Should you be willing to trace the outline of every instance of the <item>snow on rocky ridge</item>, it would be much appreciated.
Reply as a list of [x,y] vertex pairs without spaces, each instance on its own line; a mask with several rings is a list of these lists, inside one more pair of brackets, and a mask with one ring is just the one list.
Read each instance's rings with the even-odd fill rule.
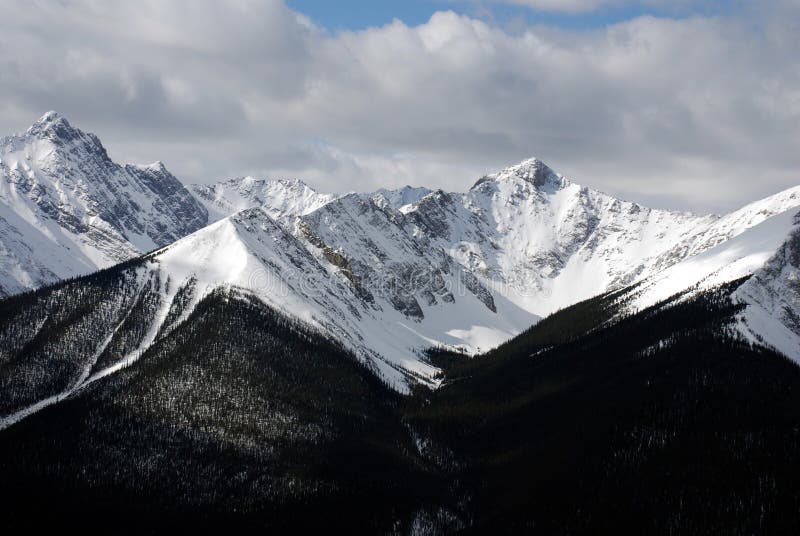
[[264,208],[272,218],[281,221],[313,211],[335,198],[333,194],[320,194],[299,179],[263,179],[248,176],[241,178],[233,178],[210,185],[193,184],[189,187],[209,213],[209,221],[213,222],[245,209],[259,207]]
[[740,298],[753,305],[742,320],[743,334],[768,339],[777,333],[788,343],[774,344],[791,354],[797,304],[793,295],[796,261],[786,245],[800,201],[800,187],[790,189],[723,216],[655,210],[578,185],[534,158],[482,178],[464,193],[410,187],[340,195],[320,194],[298,180],[232,179],[210,186],[193,186],[194,198],[161,166],[119,166],[110,161],[96,138],[73,128],[56,114],[47,114],[24,135],[1,140],[0,247],[4,249],[0,277],[8,293],[132,257],[155,247],[164,246],[147,265],[174,289],[192,285],[193,304],[217,286],[232,286],[249,291],[276,308],[312,324],[347,345],[401,392],[411,380],[437,385],[437,370],[427,362],[423,351],[436,345],[474,353],[492,348],[556,310],[592,296],[639,282],[641,307],[693,286],[727,281],[754,272],[760,274],[740,290]]
[[55,280],[95,271],[172,242],[207,225],[207,212],[181,183],[159,162],[148,166],[120,165],[111,161],[98,138],[71,126],[67,120],[54,112],[47,112],[24,133],[0,139],[0,296],[40,286]]

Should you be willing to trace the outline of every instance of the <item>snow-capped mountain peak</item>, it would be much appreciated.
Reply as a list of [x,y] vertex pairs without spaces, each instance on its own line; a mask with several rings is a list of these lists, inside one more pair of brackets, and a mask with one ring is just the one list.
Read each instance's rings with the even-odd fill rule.
[[82,146],[83,150],[100,158],[108,159],[106,151],[99,139],[93,134],[84,132],[72,126],[68,120],[57,112],[49,111],[32,124],[22,136],[14,136],[5,139],[20,144],[33,144],[37,141],[46,142],[56,150],[64,151],[76,146]]
[[499,172],[487,175],[480,179],[473,185],[472,189],[480,189],[482,185],[493,182],[505,182],[523,181],[529,183],[538,190],[547,191],[554,191],[562,189],[569,185],[571,182],[561,175],[555,172],[541,160],[534,157],[523,161],[515,165],[506,168]]
[[16,292],[51,282],[56,279],[87,273],[170,243],[206,225],[208,219],[207,212],[160,162],[149,166],[121,165],[112,162],[97,136],[81,131],[56,112],[47,112],[24,133],[0,139],[0,253],[0,294]]
[[43,115],[28,128],[27,133],[29,135],[37,135],[49,129],[57,126],[61,126],[65,129],[72,129],[72,128],[68,121],[57,112],[52,110],[47,112]]
[[162,172],[166,171],[166,167],[163,162],[159,160],[154,162],[150,164],[125,164],[128,165],[133,166],[141,169],[145,169],[155,171]]

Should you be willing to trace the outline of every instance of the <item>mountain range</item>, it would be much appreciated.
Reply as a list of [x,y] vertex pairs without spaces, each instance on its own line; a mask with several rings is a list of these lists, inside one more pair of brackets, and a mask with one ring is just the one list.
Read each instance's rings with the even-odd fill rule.
[[[150,276],[170,283],[157,314],[163,317],[180,289],[192,287],[186,315],[204,295],[220,287],[244,288],[274,308],[326,332],[355,352],[385,380],[404,393],[414,381],[436,386],[438,371],[423,355],[430,346],[474,354],[494,348],[554,311],[602,293],[645,282],[651,289],[637,304],[641,309],[699,282],[679,276],[684,273],[709,275],[736,261],[744,266],[712,277],[719,283],[758,271],[778,250],[792,228],[787,215],[770,222],[773,217],[800,206],[800,187],[795,187],[722,216],[650,209],[574,183],[535,158],[481,178],[463,194],[410,187],[366,193],[320,194],[299,180],[232,179],[211,185],[184,186],[159,163],[143,166],[114,164],[95,135],[83,133],[55,112],[48,112],[24,134],[2,139],[0,196],[3,258],[0,291],[9,294],[104,268],[149,252]],[[768,300],[763,293],[742,295],[774,320],[754,322],[746,329],[799,360],[797,302]],[[768,245],[743,239],[724,245],[741,234],[754,235],[769,234]],[[780,274],[781,284],[789,284],[789,274]],[[779,330],[779,340],[769,340]]]
[[[787,449],[798,442],[794,383],[800,354],[800,187],[791,188],[722,216],[653,209],[582,186],[534,158],[480,178],[461,193],[415,187],[323,195],[297,179],[232,178],[212,185],[183,185],[159,163],[146,166],[114,164],[97,138],[50,111],[23,134],[0,139],[0,376],[0,474],[18,490],[3,500],[23,511],[44,499],[67,512],[110,497],[107,512],[156,512],[183,527],[182,512],[205,512],[197,525],[297,529],[285,523],[307,509],[320,513],[299,526],[337,525],[389,532],[489,531],[499,519],[510,533],[527,529],[534,520],[548,532],[592,533],[627,514],[591,491],[600,489],[630,505],[643,500],[635,525],[645,531],[721,528],[730,533],[795,526],[789,514],[800,495],[781,475],[796,465]],[[740,524],[724,517],[695,524],[711,504],[731,513],[758,500],[782,515]],[[724,474],[734,466],[729,492],[718,503],[686,493],[718,484],[700,474]],[[684,499],[660,497],[674,509],[667,516],[639,494],[664,480]],[[698,440],[719,456],[701,470],[681,462]],[[559,482],[571,482],[585,499],[582,519]],[[745,456],[755,457],[745,471],[733,462]],[[647,485],[630,480],[640,470]],[[24,527],[23,516],[7,523]]]

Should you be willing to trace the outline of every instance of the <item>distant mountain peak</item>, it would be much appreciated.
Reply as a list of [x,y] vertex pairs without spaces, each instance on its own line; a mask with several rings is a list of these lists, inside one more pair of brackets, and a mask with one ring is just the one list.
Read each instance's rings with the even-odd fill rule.
[[36,135],[54,129],[61,129],[65,131],[71,131],[75,130],[67,120],[56,111],[48,111],[32,124],[27,131],[27,134],[32,135]]
[[47,123],[54,121],[62,117],[57,111],[49,110],[35,122],[40,124]]
[[279,185],[284,188],[289,189],[317,191],[302,180],[297,178],[278,178],[274,179],[270,178],[256,177],[248,174],[247,176],[229,178],[219,182],[218,184],[226,186],[231,186],[241,191],[248,191],[254,188],[259,188],[272,185]]
[[24,133],[0,139],[0,245],[0,296],[49,283],[57,279],[90,272],[168,244],[206,225],[208,221],[207,212],[160,161],[150,165],[118,164],[112,161],[97,136],[74,127],[59,113],[51,111],[42,116]]
[[569,185],[569,181],[559,174],[554,171],[540,159],[534,157],[525,160],[515,165],[503,169],[502,171],[484,176],[475,183],[471,189],[474,190],[479,188],[483,185],[492,182],[514,180],[522,180],[532,185],[538,189],[545,189],[559,190]]
[[302,180],[297,178],[280,178],[275,181],[282,184],[287,186],[308,188],[308,189],[316,191],[315,189]]
[[512,176],[522,179],[534,185],[535,187],[540,188],[550,185],[560,188],[566,185],[566,181],[541,160],[537,158],[530,158],[505,169],[496,175],[496,178],[501,179]]
[[163,162],[159,160],[149,164],[138,164],[128,163],[123,166],[126,168],[131,168],[145,172],[155,173],[162,174],[170,174]]
[[16,143],[27,143],[27,139],[37,139],[51,142],[54,146],[66,146],[75,143],[83,144],[86,150],[102,155],[103,159],[107,157],[106,151],[98,137],[91,133],[87,133],[71,125],[67,119],[55,111],[49,111],[42,116],[28,128],[25,134],[17,137]]

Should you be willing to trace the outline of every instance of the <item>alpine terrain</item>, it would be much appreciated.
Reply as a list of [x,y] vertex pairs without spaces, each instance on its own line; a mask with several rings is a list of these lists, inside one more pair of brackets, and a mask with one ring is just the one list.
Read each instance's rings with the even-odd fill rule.
[[[0,474],[5,528],[59,528],[64,519],[86,511],[85,529],[138,533],[150,529],[329,531],[380,533],[792,533],[800,529],[800,474],[800,185],[721,216],[656,210],[582,186],[533,158],[481,178],[458,193],[420,187],[323,195],[299,180],[246,178],[185,187],[160,164],[124,167],[111,161],[99,140],[50,111],[24,134],[0,139],[0,421]],[[35,516],[44,503],[55,515]]]
[[54,112],[47,112],[23,134],[0,138],[0,291],[0,295],[7,295],[34,288],[64,278],[89,273],[170,243],[205,226],[208,220],[207,211],[160,162],[145,166],[113,163],[97,137],[72,127],[67,119]]

